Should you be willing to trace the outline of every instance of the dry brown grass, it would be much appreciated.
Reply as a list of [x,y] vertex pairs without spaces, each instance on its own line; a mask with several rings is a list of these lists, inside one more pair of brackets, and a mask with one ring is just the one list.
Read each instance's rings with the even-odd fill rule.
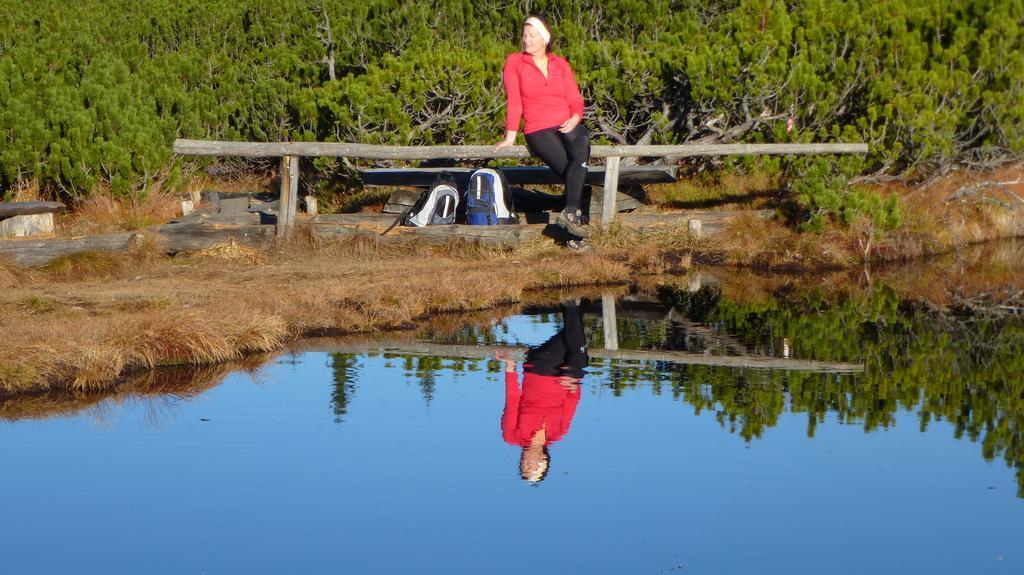
[[522,301],[524,292],[541,288],[623,283],[633,274],[628,265],[592,254],[541,250],[526,254],[475,246],[431,246],[419,243],[387,244],[364,238],[333,242],[315,242],[301,235],[294,241],[270,246],[257,256],[229,245],[186,257],[133,260],[128,256],[85,256],[36,273],[34,281],[20,282],[0,295],[0,328],[13,335],[0,342],[0,393],[66,388],[93,389],[114,385],[124,374],[165,365],[214,363],[235,360],[247,353],[278,349],[284,342],[312,333],[364,333],[406,327],[433,315],[450,311],[483,310]]
[[237,261],[253,264],[261,264],[266,262],[267,257],[263,250],[237,243],[233,239],[227,243],[215,245],[195,253],[192,257]]
[[590,242],[594,246],[596,255],[602,258],[617,262],[631,270],[634,276],[682,272],[690,267],[694,250],[698,249],[702,242],[691,237],[685,222],[681,220],[678,225],[664,226],[643,231],[626,227],[619,222],[614,222],[607,228],[593,226]]
[[276,167],[268,163],[265,167],[272,169],[262,170],[249,165],[245,168],[233,169],[222,165],[219,169],[220,175],[211,175],[206,171],[200,170],[195,166],[190,166],[185,170],[189,173],[184,189],[195,196],[206,190],[231,193],[236,192],[242,193],[277,192],[279,187],[279,181],[276,171]]
[[[9,191],[11,202],[20,202],[43,201],[48,194],[44,193],[37,180],[23,179],[15,182]],[[0,195],[0,201],[4,197]]]
[[841,254],[833,243],[833,239],[821,234],[798,233],[777,220],[764,218],[755,213],[741,214],[725,225],[722,231],[708,239],[703,245],[702,258],[715,263],[775,269],[824,268],[837,266],[837,260],[842,261]]
[[665,208],[693,208],[713,205],[721,209],[759,208],[781,187],[780,179],[761,173],[746,174],[730,173],[706,173],[697,176],[681,177],[676,183],[645,186],[646,198],[650,203]]
[[46,280],[58,282],[77,282],[89,280],[122,279],[136,276],[150,267],[166,262],[169,258],[152,241],[132,245],[128,250],[121,252],[80,252],[57,258],[37,269]]
[[0,256],[0,290],[18,287],[24,283],[29,276],[28,272],[22,268],[11,263]]
[[[776,221],[759,219],[753,214],[740,216],[727,225],[724,231],[702,246],[702,260],[731,265],[749,266],[770,269],[819,270],[893,261],[903,261],[949,252],[976,243],[1024,235],[1024,187],[1024,183],[992,186],[983,183],[1024,181],[1024,165],[1018,164],[991,172],[971,174],[957,173],[913,189],[897,183],[877,186],[876,193],[884,194],[898,193],[901,198],[901,224],[896,230],[882,232],[865,217],[845,227],[831,227],[822,232],[798,232]],[[971,190],[980,185],[978,193],[956,194],[966,189]]]
[[105,188],[97,188],[89,196],[73,205],[71,213],[59,219],[59,227],[63,234],[73,236],[137,230],[147,226],[165,223],[181,214],[181,196],[168,191],[158,182],[150,186],[146,192],[139,192],[128,195],[117,195]]

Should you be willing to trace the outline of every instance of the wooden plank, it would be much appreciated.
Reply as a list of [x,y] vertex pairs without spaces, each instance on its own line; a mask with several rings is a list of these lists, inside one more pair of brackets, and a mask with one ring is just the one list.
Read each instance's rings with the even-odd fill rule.
[[0,203],[0,220],[10,217],[21,215],[29,215],[49,213],[62,213],[66,211],[66,207],[63,203],[57,202],[16,202],[12,203]]
[[[448,168],[370,168],[360,170],[364,186],[410,186],[429,187],[441,172],[446,171],[451,174],[460,188],[467,188],[469,178],[475,168],[452,167]],[[619,181],[622,185],[638,185],[676,182],[678,175],[678,166],[667,165],[663,166],[620,166]],[[560,185],[564,181],[547,167],[525,166],[499,168],[505,175],[511,185]],[[605,166],[594,166],[588,170],[586,183],[601,185],[605,180]]]
[[[236,142],[177,139],[172,147],[175,154],[203,156],[268,157],[290,156],[313,157],[344,157],[381,160],[476,159],[503,158],[521,159],[531,157],[525,146],[509,146],[496,151],[492,145],[480,146],[387,146],[364,144],[317,142]],[[731,155],[783,155],[868,153],[868,145],[861,143],[835,143],[831,144],[722,144],[688,145],[606,146],[591,146],[591,157],[685,157]]]
[[603,201],[603,207],[601,213],[601,222],[602,226],[606,227],[610,225],[616,212],[615,204],[618,185],[618,175],[620,158],[616,156],[611,156],[606,159]]
[[[719,356],[673,351],[613,350],[588,348],[588,354],[593,358],[623,361],[654,361],[678,364],[750,369],[766,369],[831,373],[856,373],[864,371],[864,364],[793,359],[759,356]],[[522,346],[484,345],[455,345],[416,340],[391,339],[371,341],[352,339],[317,338],[299,341],[289,347],[293,351],[309,351],[333,353],[376,353],[422,355],[488,360],[493,359],[496,352],[500,352],[514,360],[520,361],[524,359],[529,348]]]
[[290,235],[294,225],[297,208],[297,199],[299,172],[299,156],[285,156],[281,157],[280,180],[280,202],[277,226],[277,236],[282,238]]
[[[696,219],[702,222],[704,234],[711,235],[727,222],[741,214],[753,213],[761,217],[771,217],[774,212],[770,210],[743,210],[723,211],[697,211],[654,213],[621,213],[616,217],[627,227],[648,231],[676,227],[687,230],[688,221]],[[308,220],[311,226],[339,226],[369,230],[380,232],[394,221],[396,216],[392,214],[322,214]],[[555,222],[556,214],[546,212],[542,214],[530,214],[529,222],[515,226],[468,226],[464,225],[446,226],[429,226],[425,228],[397,227],[390,233],[407,231],[426,230],[430,234],[434,228],[463,230],[474,235],[483,234],[471,230],[495,228],[504,229],[540,225],[540,229]],[[448,232],[436,232],[443,235]]]

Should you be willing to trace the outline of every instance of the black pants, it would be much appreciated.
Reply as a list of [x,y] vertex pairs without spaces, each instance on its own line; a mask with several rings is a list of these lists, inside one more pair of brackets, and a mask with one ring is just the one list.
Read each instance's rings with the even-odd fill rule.
[[586,350],[586,340],[581,313],[575,304],[563,305],[563,328],[542,345],[530,349],[526,356],[525,371],[542,375],[567,375],[573,377],[582,377],[589,362],[589,357]]
[[559,132],[557,126],[524,135],[530,153],[538,157],[565,181],[566,211],[573,212],[580,208],[580,200],[585,182],[590,154],[589,134],[584,125],[580,124],[567,134]]

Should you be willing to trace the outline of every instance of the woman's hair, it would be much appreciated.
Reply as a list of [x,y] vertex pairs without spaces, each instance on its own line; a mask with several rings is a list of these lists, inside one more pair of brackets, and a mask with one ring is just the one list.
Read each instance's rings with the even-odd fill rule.
[[530,25],[525,21],[531,18],[535,18],[541,22],[547,30],[550,35],[550,39],[546,46],[546,53],[550,54],[553,50],[553,46],[555,41],[555,36],[549,23],[543,16],[535,13],[530,13],[524,21],[523,25]]

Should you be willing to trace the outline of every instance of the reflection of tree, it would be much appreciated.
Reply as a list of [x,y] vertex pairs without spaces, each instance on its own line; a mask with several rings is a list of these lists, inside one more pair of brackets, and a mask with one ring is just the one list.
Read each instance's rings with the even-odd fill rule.
[[[899,410],[916,411],[922,431],[934,420],[947,420],[953,425],[955,437],[980,441],[986,460],[1001,455],[1017,472],[1020,495],[1024,498],[1024,352],[1024,323],[1012,318],[962,317],[920,309],[908,309],[891,290],[880,288],[863,297],[826,302],[812,292],[784,301],[773,300],[741,305],[720,299],[708,322],[724,322],[728,331],[768,354],[780,348],[783,337],[791,343],[792,355],[799,358],[864,362],[868,369],[857,377],[795,372],[758,372],[699,366],[674,366],[673,393],[699,411],[713,409],[721,422],[748,440],[761,435],[785,410],[808,415],[808,435],[813,435],[817,424],[830,412],[842,422],[860,422],[867,432],[892,425]],[[617,392],[651,375],[615,368]],[[666,366],[652,366],[659,372]]]
[[[826,299],[813,290],[747,303],[735,302],[709,290],[676,297],[663,292],[664,299],[680,304],[669,321],[618,319],[619,341],[623,348],[666,349],[683,340],[667,325],[686,313],[684,328],[692,330],[695,323],[709,330],[703,341],[731,341],[689,350],[692,340],[685,341],[688,351],[726,352],[738,344],[755,353],[781,357],[785,345],[791,358],[864,362],[865,373],[840,375],[799,371],[761,370],[650,362],[592,360],[592,369],[602,371],[604,384],[616,397],[640,388],[670,395],[699,413],[711,412],[724,427],[748,441],[761,437],[786,412],[806,415],[808,437],[827,416],[846,424],[857,424],[868,432],[893,426],[898,412],[916,412],[922,432],[933,421],[949,421],[956,437],[979,442],[985,459],[1000,457],[1017,470],[1020,494],[1024,498],[1024,352],[1024,322],[1011,318],[952,315],[909,304],[883,286],[861,296]],[[487,360],[399,354],[404,370],[417,381],[427,404],[435,397],[437,372],[495,371],[500,366]],[[347,358],[336,372],[336,406],[343,408],[352,391],[346,374],[354,367],[354,356],[335,356]],[[478,343],[492,332],[473,328],[452,338],[461,342]],[[586,316],[587,331],[600,335],[600,316]]]
[[355,392],[355,383],[358,375],[356,354],[331,353],[331,365],[333,376],[333,389],[331,399],[336,422],[340,424],[347,413],[348,404]]

